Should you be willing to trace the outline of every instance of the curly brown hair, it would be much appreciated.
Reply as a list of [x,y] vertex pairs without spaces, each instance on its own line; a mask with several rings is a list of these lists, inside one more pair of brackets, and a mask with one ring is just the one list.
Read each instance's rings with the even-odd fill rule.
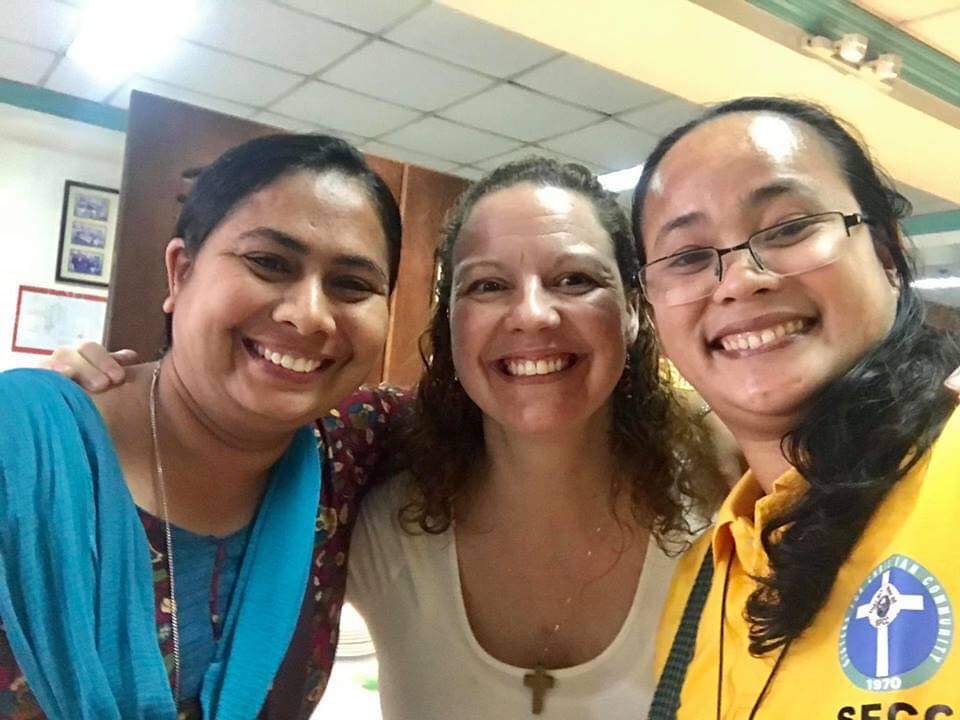
[[[412,471],[412,496],[400,512],[401,523],[409,532],[445,533],[454,518],[454,500],[461,496],[485,451],[482,413],[458,381],[453,362],[450,323],[453,249],[465,223],[478,200],[494,192],[521,184],[559,188],[580,194],[590,202],[598,220],[611,239],[623,285],[627,292],[639,292],[637,251],[627,217],[615,199],[585,167],[535,156],[502,165],[466,189],[448,215],[438,251],[439,273],[436,303],[430,325],[421,340],[421,353],[426,369],[416,390],[416,409],[401,437],[405,466]],[[658,367],[659,356],[655,332],[644,315],[635,344],[629,346],[624,371],[614,391],[610,447],[628,479],[634,517],[642,526],[649,527],[662,547],[676,547],[675,540],[690,533],[687,510],[696,497],[692,474],[710,466],[710,453],[704,448],[702,427],[692,424]],[[612,488],[615,497],[622,488],[618,482]]]

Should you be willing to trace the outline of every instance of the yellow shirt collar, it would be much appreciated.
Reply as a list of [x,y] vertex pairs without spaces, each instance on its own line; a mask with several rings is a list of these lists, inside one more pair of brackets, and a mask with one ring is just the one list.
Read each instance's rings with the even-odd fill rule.
[[771,494],[765,494],[752,471],[748,470],[731,490],[719,511],[712,545],[715,567],[729,554],[732,542],[742,566],[752,574],[758,574],[766,568],[766,556],[762,550],[761,535],[763,527],[769,520],[806,492],[808,484],[793,467],[774,481]]

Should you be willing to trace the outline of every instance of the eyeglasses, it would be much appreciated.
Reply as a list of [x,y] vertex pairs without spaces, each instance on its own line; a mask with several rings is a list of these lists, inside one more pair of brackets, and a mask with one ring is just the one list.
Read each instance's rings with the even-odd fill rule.
[[642,266],[640,272],[640,284],[650,303],[671,306],[685,304],[710,296],[723,279],[723,255],[746,249],[759,269],[784,277],[805,273],[833,263],[840,257],[844,247],[843,239],[850,237],[852,227],[871,221],[859,213],[846,214],[836,211],[797,218],[753,233],[746,242],[727,248],[701,247],[685,250],[653,261]]

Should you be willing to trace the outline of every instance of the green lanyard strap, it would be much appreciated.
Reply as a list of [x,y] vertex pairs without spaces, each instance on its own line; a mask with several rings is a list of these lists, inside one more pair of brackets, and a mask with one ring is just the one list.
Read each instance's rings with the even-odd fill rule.
[[708,546],[705,556],[690,592],[666,662],[651,703],[648,720],[675,720],[686,673],[693,656],[701,616],[711,586],[714,570],[712,555],[712,547]]

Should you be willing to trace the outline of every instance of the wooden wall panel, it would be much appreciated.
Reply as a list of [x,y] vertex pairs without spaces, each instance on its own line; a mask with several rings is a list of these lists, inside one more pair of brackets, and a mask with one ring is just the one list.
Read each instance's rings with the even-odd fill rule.
[[416,383],[422,372],[422,363],[419,352],[419,339],[426,329],[430,314],[435,268],[435,254],[439,241],[439,234],[447,211],[469,183],[463,179],[423,168],[407,165],[402,198],[402,210],[404,225],[404,237],[398,279],[391,306],[391,320],[384,362],[383,380],[406,388]]

